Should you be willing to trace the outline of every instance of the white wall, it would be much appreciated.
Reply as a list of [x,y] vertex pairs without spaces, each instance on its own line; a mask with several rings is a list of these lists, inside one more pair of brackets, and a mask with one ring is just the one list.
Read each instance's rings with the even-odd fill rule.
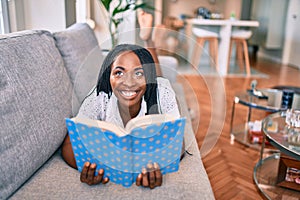
[[299,35],[300,29],[300,1],[298,0],[290,0],[289,2],[287,18],[286,19],[285,40],[283,54],[282,62],[285,64],[290,64],[296,66],[300,69],[300,33]]
[[[289,25],[287,16],[291,16],[290,11],[292,9],[287,9],[289,3],[294,0],[287,1],[275,0],[263,0],[265,1],[257,0],[253,0],[251,18],[260,21],[260,26],[256,29],[254,29],[254,34],[250,40],[251,44],[255,44],[259,45],[259,49],[258,56],[262,57],[278,62],[282,62],[287,63],[290,51],[289,49],[291,45],[288,44],[293,42],[294,38],[291,37],[291,32],[295,25]],[[299,8],[295,13],[299,13]],[[300,1],[296,0],[294,1]]]
[[51,32],[58,31],[62,30],[66,28],[65,3],[65,0],[24,0],[24,11],[25,25],[25,29],[43,29],[51,31]]
[[241,17],[242,1],[243,0],[229,0],[225,1],[221,1],[224,2],[224,11],[223,9],[224,18],[226,19],[230,18],[230,14],[233,13],[235,14],[236,18],[236,19],[240,19]]

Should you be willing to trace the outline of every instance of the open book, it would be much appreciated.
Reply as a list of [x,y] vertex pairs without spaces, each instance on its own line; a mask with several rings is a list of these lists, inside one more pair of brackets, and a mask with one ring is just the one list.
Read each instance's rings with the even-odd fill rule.
[[158,163],[163,174],[178,171],[182,147],[185,123],[185,118],[176,119],[169,115],[165,114],[159,114],[155,115],[149,115],[132,119],[127,124],[125,128],[119,127],[113,124],[107,122],[96,120],[78,118],[66,119],[66,122],[70,137],[78,169],[81,173],[84,163],[88,161],[97,164],[96,174],[103,167],[105,175],[113,182],[117,184],[121,184],[126,187],[131,186],[135,181],[137,176],[148,163]]

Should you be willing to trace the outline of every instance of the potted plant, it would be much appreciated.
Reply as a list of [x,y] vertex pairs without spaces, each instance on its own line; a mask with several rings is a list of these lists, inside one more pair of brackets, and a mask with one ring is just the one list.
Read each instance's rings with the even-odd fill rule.
[[102,4],[106,10],[109,16],[109,21],[108,23],[111,40],[112,47],[114,47],[117,43],[118,34],[117,29],[118,31],[118,26],[123,20],[123,16],[121,15],[125,12],[129,10],[135,10],[139,8],[147,8],[152,9],[154,8],[150,6],[146,3],[142,1],[130,0],[99,0]]

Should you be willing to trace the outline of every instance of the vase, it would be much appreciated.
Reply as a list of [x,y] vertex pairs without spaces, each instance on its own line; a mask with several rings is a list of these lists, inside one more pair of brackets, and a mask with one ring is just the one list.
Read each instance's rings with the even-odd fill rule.
[[117,44],[118,46],[118,33],[116,30],[116,32],[111,34],[111,40],[112,50]]

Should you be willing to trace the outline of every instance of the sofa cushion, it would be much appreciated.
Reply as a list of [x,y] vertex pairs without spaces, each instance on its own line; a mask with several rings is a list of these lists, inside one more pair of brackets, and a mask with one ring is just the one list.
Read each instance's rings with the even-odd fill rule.
[[92,29],[85,23],[76,23],[65,30],[60,32],[53,33],[58,48],[62,56],[68,73],[74,86],[74,93],[72,102],[73,106],[73,115],[75,116],[77,113],[81,103],[93,86],[95,86],[100,68],[103,61],[102,51],[99,46],[95,35]]
[[0,39],[0,105],[0,189],[0,199],[4,199],[9,196],[28,179],[39,168],[48,160],[58,148],[64,139],[66,132],[64,118],[71,116],[71,97],[72,85],[65,69],[63,61],[57,48],[52,35],[46,31],[26,31],[3,36]]
[[67,28],[69,29],[59,32],[53,33],[54,37],[56,41],[56,44],[62,56],[68,73],[71,79],[71,82],[74,83],[76,76],[78,70],[87,56],[94,48],[98,46],[98,42],[92,29],[85,23],[77,23]]

